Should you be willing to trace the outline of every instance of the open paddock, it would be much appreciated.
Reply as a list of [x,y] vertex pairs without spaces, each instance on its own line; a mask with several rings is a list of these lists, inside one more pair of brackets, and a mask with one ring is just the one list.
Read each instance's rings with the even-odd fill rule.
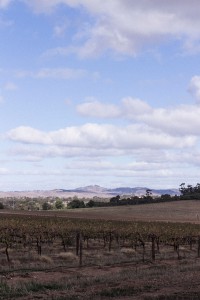
[[186,200],[182,201],[160,203],[126,206],[106,207],[98,208],[89,208],[75,209],[47,211],[20,211],[10,210],[8,211],[4,210],[0,210],[0,215],[3,214],[28,215],[49,216],[53,216],[71,218],[97,219],[114,220],[127,220],[134,221],[134,220],[149,221],[179,222],[200,223],[200,200]]

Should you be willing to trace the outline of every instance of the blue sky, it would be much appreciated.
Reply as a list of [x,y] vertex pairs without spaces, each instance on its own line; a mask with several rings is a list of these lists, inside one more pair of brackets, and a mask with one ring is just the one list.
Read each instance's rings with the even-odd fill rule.
[[0,0],[0,147],[0,190],[31,190],[40,189],[71,188],[93,184],[109,187],[128,186],[146,186],[152,188],[177,188],[182,182],[194,184],[200,181],[200,21],[200,4],[198,0],[179,0],[175,1],[145,0],[141,1],[131,0]]

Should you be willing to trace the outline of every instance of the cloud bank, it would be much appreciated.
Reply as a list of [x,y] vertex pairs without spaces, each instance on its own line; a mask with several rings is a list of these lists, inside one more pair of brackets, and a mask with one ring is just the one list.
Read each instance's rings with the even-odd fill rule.
[[191,52],[199,51],[200,47],[199,43],[200,37],[200,21],[199,17],[200,11],[200,4],[198,0],[193,0],[189,1],[185,0],[171,1],[149,0],[138,1],[136,0],[111,0],[102,2],[98,0],[89,1],[87,0],[30,0],[25,1],[36,13],[52,13],[60,4],[65,5],[75,9],[84,9],[93,19],[87,26],[76,33],[77,40],[80,37],[80,44],[73,47],[59,47],[52,50],[52,54],[67,54],[71,52],[75,52],[81,57],[87,57],[99,55],[105,51],[111,50],[118,54],[129,55],[135,55],[147,46],[150,48],[157,44],[174,40],[181,44],[186,51]]
[[[130,97],[126,97],[121,100],[120,104],[116,105],[116,104],[111,105],[97,101],[91,101],[80,104],[77,107],[77,112],[81,115],[85,117],[91,117],[108,119],[111,118],[122,118],[131,122],[142,123],[148,126],[154,130],[159,130],[165,134],[169,134],[175,136],[189,135],[200,136],[200,121],[199,117],[200,113],[200,105],[181,105],[173,107],[167,108],[155,108],[151,107],[148,103],[140,99]],[[192,91],[198,99],[198,92],[200,95],[200,81],[198,76],[194,76],[191,81],[191,87]]]
[[149,127],[137,124],[135,125],[129,125],[125,127],[121,127],[117,126],[104,124],[102,125],[92,123],[88,123],[82,126],[77,126],[69,127],[55,131],[47,132],[40,131],[30,127],[24,127],[22,126],[9,131],[7,134],[7,138],[13,141],[18,142],[31,144],[52,145],[56,145],[70,147],[78,147],[94,149],[126,149],[151,148],[167,148],[171,147],[173,148],[190,147],[194,145],[196,140],[195,137],[189,136],[182,137],[174,136],[158,131],[153,130]]

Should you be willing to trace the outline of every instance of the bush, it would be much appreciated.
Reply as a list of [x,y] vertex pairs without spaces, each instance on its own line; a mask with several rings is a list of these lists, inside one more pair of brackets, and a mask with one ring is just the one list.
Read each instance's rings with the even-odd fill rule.
[[86,207],[94,207],[95,206],[95,202],[92,200],[90,200],[86,205]]
[[71,209],[78,208],[85,208],[85,205],[83,201],[75,199],[76,200],[74,200],[70,202],[69,203],[67,207],[67,208]]
[[48,210],[52,209],[51,203],[50,205],[48,202],[44,202],[42,205],[42,209],[44,210]]
[[64,207],[63,201],[61,199],[57,199],[55,203],[55,208],[58,209],[63,209]]

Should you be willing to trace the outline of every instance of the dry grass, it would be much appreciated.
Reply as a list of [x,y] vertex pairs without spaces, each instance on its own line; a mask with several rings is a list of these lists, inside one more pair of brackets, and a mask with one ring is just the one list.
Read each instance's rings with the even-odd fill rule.
[[121,253],[123,253],[129,256],[130,255],[131,256],[135,254],[136,254],[136,253],[135,249],[131,248],[121,248]]
[[79,209],[60,211],[46,211],[48,212],[40,211],[35,212],[27,211],[6,211],[4,210],[0,211],[0,214],[34,215],[35,214],[43,216],[59,216],[70,218],[77,218],[98,219],[121,220],[133,220],[156,221],[185,222],[198,223],[200,224],[200,221],[198,215],[200,215],[200,200],[185,200],[183,201],[170,202],[139,205],[127,206],[114,207],[98,208],[89,208]]
[[66,261],[77,261],[77,256],[72,252],[62,252],[58,254],[58,258],[59,258]]
[[170,260],[171,261],[152,264],[145,262],[138,265],[133,264],[129,264],[117,266],[107,266],[99,268],[95,268],[87,267],[83,268],[65,269],[64,273],[58,271],[38,272],[20,274],[14,273],[6,277],[0,283],[0,299],[14,299],[27,300],[36,299],[83,300],[95,300],[116,299],[120,300],[157,299],[200,299],[193,296],[199,294],[200,290],[199,284],[200,276],[199,270],[200,266],[200,260],[194,262],[187,260],[176,261]]
[[38,256],[38,260],[44,263],[51,264],[53,263],[53,259],[50,257],[46,255],[40,255],[42,256]]
[[200,200],[192,200],[188,201],[184,201],[170,202],[139,205],[127,206],[114,207],[100,208],[95,208],[81,209],[75,210],[69,215],[72,216],[75,212],[76,216],[83,217],[104,219],[131,220],[157,221],[183,222],[200,223],[198,216],[200,213]]

